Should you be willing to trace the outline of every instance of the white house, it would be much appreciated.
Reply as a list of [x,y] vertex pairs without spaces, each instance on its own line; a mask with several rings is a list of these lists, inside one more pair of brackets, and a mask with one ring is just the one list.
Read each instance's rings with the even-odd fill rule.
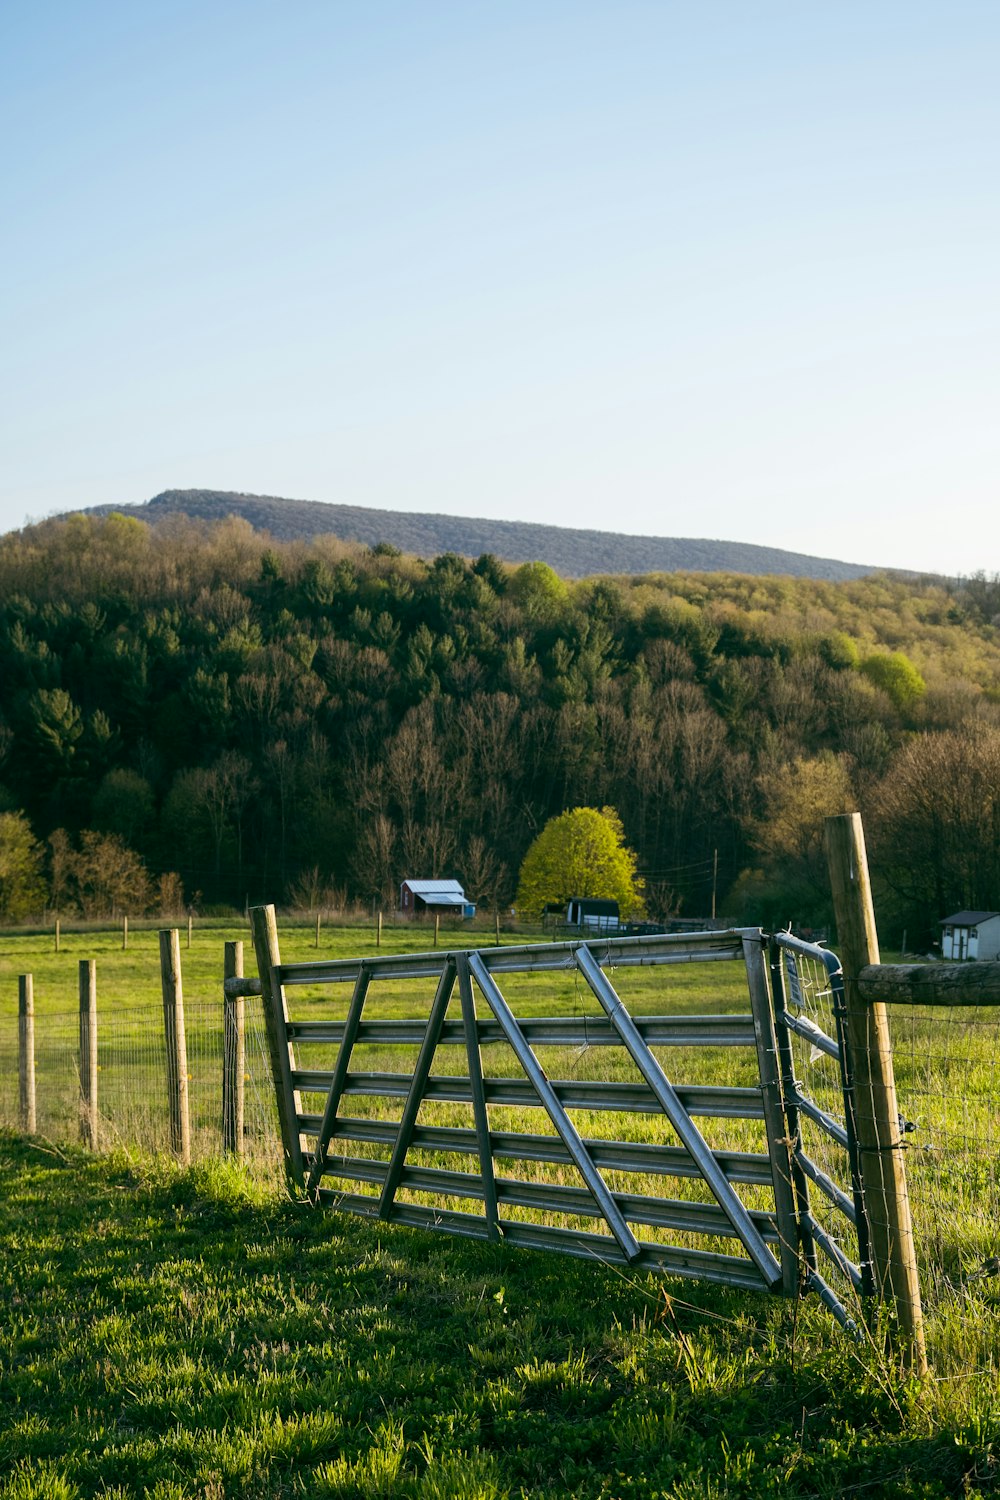
[[960,911],[942,920],[942,955],[944,959],[961,960],[994,960],[1000,957],[1000,912],[978,911]]

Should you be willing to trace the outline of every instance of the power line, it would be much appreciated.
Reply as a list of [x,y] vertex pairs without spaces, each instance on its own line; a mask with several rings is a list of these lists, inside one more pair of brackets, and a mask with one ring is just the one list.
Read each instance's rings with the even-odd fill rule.
[[656,867],[644,866],[639,866],[639,873],[646,875],[661,876],[678,873],[703,871],[707,873],[713,867],[713,857],[706,857],[705,859],[693,862],[671,866]]

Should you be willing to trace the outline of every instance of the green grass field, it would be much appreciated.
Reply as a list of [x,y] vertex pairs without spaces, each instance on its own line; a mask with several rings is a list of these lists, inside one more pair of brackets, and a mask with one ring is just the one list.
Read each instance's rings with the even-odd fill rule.
[[[163,1051],[158,932],[153,926],[131,927],[126,951],[119,930],[63,930],[57,954],[52,933],[13,931],[0,934],[0,1124],[17,1124],[16,1052],[18,975],[32,973],[34,993],[39,1131],[62,1140],[75,1134],[77,1112],[78,976],[80,960],[96,961],[100,1044],[102,1139],[106,1145],[139,1143],[158,1150],[168,1139]],[[189,949],[182,929],[181,946],[195,1151],[213,1155],[218,1150],[221,1078],[223,948],[228,939],[244,941],[246,972],[257,972],[246,922],[198,922]],[[248,1100],[250,1145],[256,1153],[273,1155],[274,1128],[262,1028],[258,1024],[247,1045],[257,1094]],[[322,927],[320,957],[340,957],[377,952],[374,923],[355,926]],[[317,957],[313,924],[282,923],[283,958],[294,961]],[[434,928],[407,925],[384,929],[381,952],[407,951],[431,944]],[[488,941],[491,934],[465,926],[441,933],[441,945]],[[505,935],[505,941],[524,941],[523,935]]]
[[[217,1162],[222,942],[246,931],[219,926],[182,945],[185,997],[203,1038],[189,1052],[201,1162],[185,1173],[149,1148],[164,1140],[165,1098],[156,1032],[160,1004],[157,933],[133,931],[126,953],[119,934],[64,934],[58,956],[50,934],[0,936],[0,1120],[16,1120],[16,1077],[11,1084],[18,972],[34,973],[37,1035],[56,1037],[46,1073],[51,1106],[34,1144],[3,1137],[2,1300],[9,1309],[0,1359],[0,1497],[205,1497],[292,1495],[543,1496],[960,1495],[998,1488],[1000,1279],[992,1274],[998,1183],[993,1157],[995,1017],[902,1016],[897,1061],[901,1107],[916,1118],[910,1157],[935,1377],[920,1388],[903,1380],[876,1340],[848,1341],[813,1297],[800,1304],[359,1220],[289,1202],[275,1175],[273,1121],[259,1119],[253,1171]],[[76,1147],[73,1060],[77,959],[95,957],[107,1070],[100,1085],[113,1114],[117,1073],[129,1065],[120,1123],[104,1135],[111,1154],[89,1157]],[[746,1010],[743,966],[715,963],[614,971],[613,981],[634,1013]],[[506,978],[502,986],[520,1014],[581,1013],[595,1003],[573,975]],[[659,1053],[672,1078],[690,1082],[752,1083],[752,1051],[674,1048]],[[596,1047],[544,1056],[551,1076],[619,1076],[619,1049]],[[431,996],[425,984],[373,986],[373,1014],[425,1015]],[[653,1116],[577,1118],[585,1133],[668,1136]],[[375,953],[373,927],[324,930],[321,957]],[[735,1120],[706,1127],[714,1145],[760,1149],[760,1126]],[[316,958],[313,928],[280,924],[284,960]],[[359,1067],[408,1067],[413,1049],[369,1047]],[[428,945],[427,929],[386,930],[382,952]],[[540,1129],[536,1111],[490,1112],[493,1128]],[[820,1097],[833,1083],[823,1061],[802,1057]],[[512,1071],[505,1047],[485,1049],[487,1072]],[[399,1101],[371,1100],[368,1111],[398,1117]],[[295,1010],[318,1006],[319,997],[295,990]],[[670,1184],[671,1196],[704,1193],[699,1184]],[[451,1048],[434,1071],[460,1071]],[[338,987],[333,1008],[342,1015],[349,987]],[[274,1110],[265,1086],[258,1109]]]
[[0,1142],[4,1202],[0,1291],[5,1309],[0,1357],[0,1492],[4,1500],[299,1496],[590,1497],[840,1496],[935,1497],[988,1491],[997,1479],[993,1390],[916,1389],[896,1379],[872,1351],[838,1337],[819,1308],[693,1285],[681,1288],[539,1253],[519,1252],[325,1214],[255,1188],[235,1170],[207,1164],[185,1172],[120,1156],[96,1158],[4,1138]]

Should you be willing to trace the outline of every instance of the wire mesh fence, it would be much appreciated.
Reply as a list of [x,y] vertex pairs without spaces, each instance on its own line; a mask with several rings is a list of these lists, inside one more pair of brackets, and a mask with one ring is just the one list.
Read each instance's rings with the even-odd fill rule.
[[[938,1375],[965,1374],[974,1368],[996,1367],[1000,1335],[1000,1005],[928,1005],[893,1003],[886,1008],[898,1108],[899,1143],[913,1223],[914,1252],[920,1281],[929,1357]],[[842,1081],[836,1057],[805,1035],[792,1035],[793,1069],[798,1088],[825,1114],[842,1120],[844,1112]],[[787,1009],[827,1035],[835,1036],[834,990],[825,966],[798,953],[787,979]],[[845,1155],[831,1135],[800,1115],[799,1134],[820,1167],[836,1180],[845,1181]],[[836,1242],[853,1259],[859,1250],[856,1228],[842,1218]]]
[[1000,1334],[1000,1006],[931,1006],[892,1004],[888,1009],[907,1177],[928,1330],[929,1352],[936,1369],[996,1365]]
[[[162,1006],[154,1002],[116,1002],[98,1006],[96,1148],[105,1150],[119,1147],[150,1153],[169,1153],[172,1148],[166,1039]],[[36,1134],[58,1144],[81,1139],[80,1012],[45,1010],[34,1018]],[[191,1158],[197,1161],[223,1153],[223,1002],[196,998],[185,1003]],[[277,1178],[280,1161],[280,1140],[263,1013],[259,997],[245,1000],[244,1103],[241,1137],[235,1151],[255,1172]],[[5,1010],[0,1017],[0,1128],[22,1129],[19,1083],[18,1017]]]
[[9,1130],[18,1130],[22,1125],[19,1105],[18,1020],[16,1014],[5,1017],[0,1027],[0,1126]]

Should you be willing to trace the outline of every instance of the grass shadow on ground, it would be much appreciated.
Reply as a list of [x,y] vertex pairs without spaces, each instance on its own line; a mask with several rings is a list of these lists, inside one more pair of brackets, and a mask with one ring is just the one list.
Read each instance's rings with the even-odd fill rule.
[[2,1500],[300,1496],[553,1497],[838,1496],[858,1491],[889,1497],[957,1496],[996,1485],[994,1388],[970,1384],[959,1421],[943,1422],[931,1393],[906,1388],[868,1351],[849,1345],[820,1309],[690,1284],[629,1277],[603,1267],[328,1214],[263,1191],[231,1167],[189,1169],[122,1156],[100,1159],[3,1136],[0,1299],[7,1310],[0,1355],[0,1489]]

